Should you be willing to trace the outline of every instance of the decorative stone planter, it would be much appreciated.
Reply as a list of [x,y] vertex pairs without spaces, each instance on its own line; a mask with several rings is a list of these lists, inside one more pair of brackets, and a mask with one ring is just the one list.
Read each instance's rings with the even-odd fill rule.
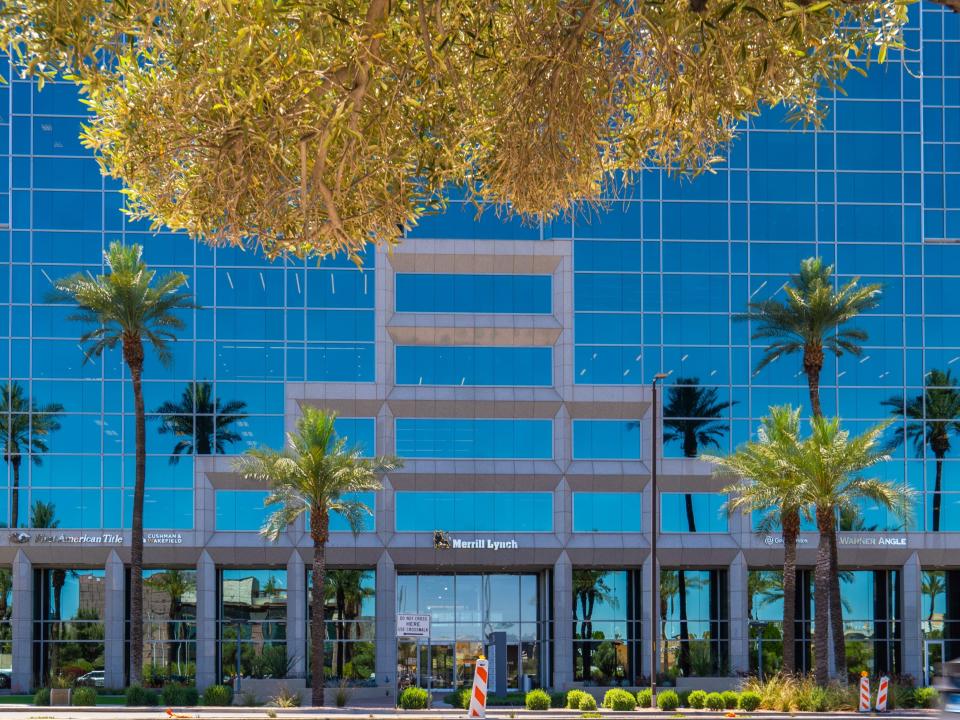
[[240,690],[234,696],[234,704],[240,704],[244,695],[251,693],[255,695],[258,702],[263,703],[268,702],[284,690],[291,694],[300,693],[301,704],[310,700],[305,678],[256,679],[248,678],[242,678],[240,684]]
[[52,688],[50,691],[50,706],[70,706],[72,699],[72,689]]

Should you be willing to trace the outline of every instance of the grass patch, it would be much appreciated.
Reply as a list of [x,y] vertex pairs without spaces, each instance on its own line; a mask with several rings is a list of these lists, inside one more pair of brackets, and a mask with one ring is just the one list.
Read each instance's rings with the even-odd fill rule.
[[[33,699],[33,695],[0,695],[0,705],[24,704],[28,705],[32,705]],[[102,696],[98,695],[97,700],[97,706],[124,705],[126,699],[121,695],[114,695]]]

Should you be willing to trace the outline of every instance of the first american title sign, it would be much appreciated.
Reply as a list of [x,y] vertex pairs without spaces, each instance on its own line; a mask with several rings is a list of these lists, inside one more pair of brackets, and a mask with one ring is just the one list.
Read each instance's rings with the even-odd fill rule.
[[[27,544],[46,545],[123,545],[125,541],[124,536],[120,533],[108,533],[93,534],[81,532],[10,532],[9,541],[13,544],[22,545]],[[144,545],[183,545],[183,534],[178,532],[146,532],[144,536]]]

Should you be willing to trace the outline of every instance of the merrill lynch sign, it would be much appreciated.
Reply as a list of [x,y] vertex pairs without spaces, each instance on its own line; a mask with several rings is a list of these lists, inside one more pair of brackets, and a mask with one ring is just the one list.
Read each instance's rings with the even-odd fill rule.
[[459,538],[451,538],[451,547],[454,549],[482,549],[491,550],[518,549],[519,546],[516,540],[494,540],[490,538],[482,538],[470,540],[466,540]]

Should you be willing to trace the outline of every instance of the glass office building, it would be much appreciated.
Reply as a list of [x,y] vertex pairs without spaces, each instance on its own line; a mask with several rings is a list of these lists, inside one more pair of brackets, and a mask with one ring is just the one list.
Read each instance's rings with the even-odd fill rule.
[[[824,96],[830,114],[817,132],[787,126],[774,108],[748,125],[717,172],[689,181],[651,170],[607,209],[531,226],[452,201],[444,215],[424,219],[392,255],[370,248],[362,271],[343,259],[267,261],[255,252],[212,248],[126,220],[119,184],[104,178],[77,137],[85,112],[71,84],[51,83],[41,91],[14,77],[0,91],[0,380],[20,388],[26,403],[1,406],[6,461],[0,467],[0,523],[17,526],[0,537],[0,670],[21,690],[54,673],[104,672],[106,686],[123,687],[134,439],[131,390],[118,352],[85,364],[69,308],[49,304],[52,281],[75,271],[101,272],[103,250],[113,241],[144,244],[148,263],[185,271],[197,303],[166,367],[150,356],[144,377],[148,417],[146,658],[154,676],[191,677],[202,686],[230,676],[239,660],[244,676],[285,654],[295,675],[307,675],[309,540],[299,523],[277,544],[260,538],[264,491],[235,477],[230,457],[258,444],[277,447],[306,404],[338,411],[338,431],[370,454],[396,454],[405,464],[365,499],[375,513],[355,538],[341,517],[332,522],[326,673],[381,697],[429,675],[440,689],[462,684],[485,645],[501,642],[508,687],[635,684],[648,673],[651,447],[659,445],[660,668],[666,682],[687,684],[779,667],[782,540],[776,531],[758,532],[755,518],[723,514],[722,481],[695,457],[702,450],[725,452],[748,438],[771,404],[808,402],[799,358],[785,358],[755,373],[763,348],[733,316],[753,300],[777,295],[802,258],[818,255],[836,266],[837,278],[883,283],[881,306],[856,323],[870,334],[861,357],[826,358],[821,401],[854,431],[891,416],[891,399],[912,408],[895,422],[908,439],[877,472],[918,492],[909,525],[871,505],[841,520],[840,557],[850,669],[907,673],[922,681],[934,661],[960,655],[960,439],[955,416],[941,416],[960,368],[960,16],[929,4],[912,7],[905,58],[849,78],[842,93]],[[803,532],[797,610],[798,657],[809,666],[815,533]],[[427,612],[434,618],[431,648],[395,637],[396,612]],[[651,428],[651,378],[662,370],[662,428]],[[946,451],[923,441],[936,422],[950,433]],[[55,415],[55,431],[31,435],[42,415]],[[925,391],[934,376],[946,387]]]

